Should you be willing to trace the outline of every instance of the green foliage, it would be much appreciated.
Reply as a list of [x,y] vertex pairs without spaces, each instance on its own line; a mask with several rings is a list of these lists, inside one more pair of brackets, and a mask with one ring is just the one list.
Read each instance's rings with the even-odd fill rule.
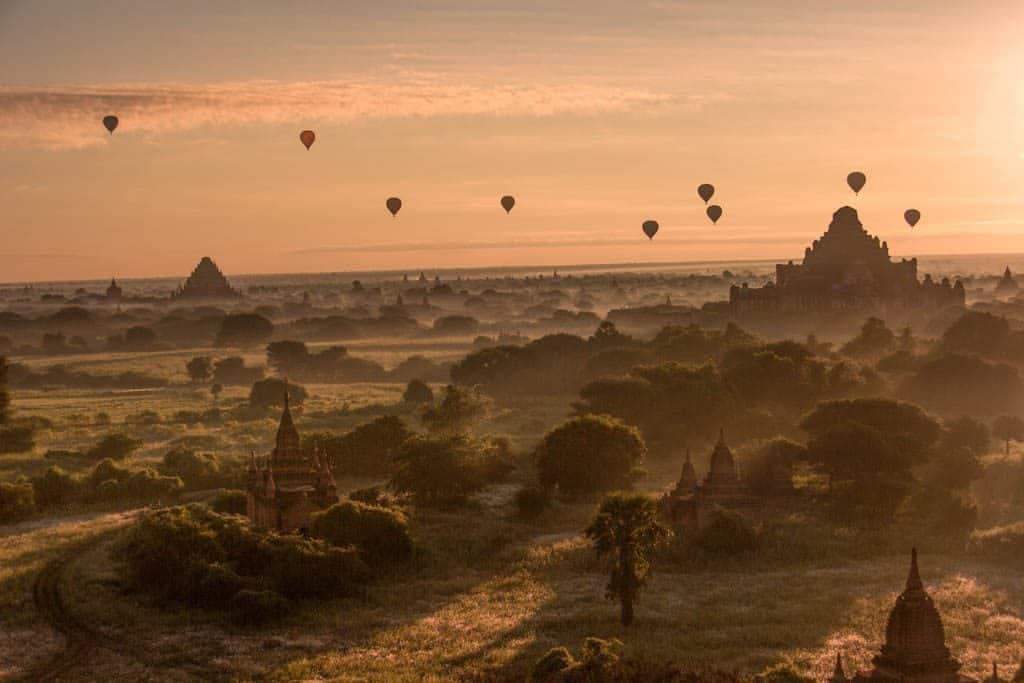
[[272,322],[259,314],[251,313],[239,313],[225,316],[222,321],[214,343],[218,347],[249,347],[258,345],[265,342],[272,335],[274,327]]
[[408,383],[402,397],[403,402],[416,405],[434,402],[434,394],[430,387],[423,381],[419,379],[411,379]]
[[407,520],[401,512],[388,508],[369,505],[349,500],[338,503],[325,510],[312,514],[310,521],[310,532],[338,547],[355,546],[369,563],[378,566],[399,563],[407,560],[413,553],[413,544]]
[[249,385],[263,378],[264,372],[262,367],[247,367],[242,357],[228,357],[215,362],[213,368],[213,377],[214,387],[210,387],[212,392],[218,385]]
[[766,444],[745,461],[741,469],[745,481],[751,492],[757,495],[769,495],[774,484],[778,479],[791,478],[794,464],[808,459],[807,448],[802,445],[788,439],[777,437]]
[[436,506],[447,506],[464,502],[468,496],[481,488],[484,482],[481,470],[482,461],[473,442],[465,437],[414,436],[403,443],[396,459],[396,470],[390,481],[391,488],[400,494],[408,494],[419,503]]
[[159,470],[166,475],[179,477],[189,489],[215,488],[229,483],[229,478],[222,468],[219,459],[214,454],[198,454],[188,449],[178,447],[164,454]]
[[717,510],[711,513],[708,523],[696,534],[691,543],[692,547],[709,557],[718,558],[742,556],[755,552],[759,546],[759,540],[755,531],[747,520],[735,511]]
[[485,348],[469,354],[452,367],[451,378],[455,384],[466,386],[478,386],[489,396],[504,399],[533,395],[562,394],[577,390],[581,368],[592,351],[588,343],[578,336],[561,333],[546,336],[522,346],[505,345]]
[[5,524],[22,520],[32,515],[35,511],[35,494],[33,486],[29,484],[24,484],[0,482],[0,522]]
[[41,508],[49,508],[64,507],[74,502],[77,498],[81,489],[81,485],[76,478],[58,467],[51,466],[44,474],[31,480],[36,503]]
[[1005,318],[981,311],[968,311],[951,324],[943,333],[938,346],[941,352],[951,354],[978,355],[994,359],[1014,360],[1020,358],[1021,336],[1019,332],[1014,332]]
[[607,416],[585,415],[566,422],[549,432],[536,448],[534,455],[540,484],[545,488],[558,490],[569,496],[602,492],[630,487],[639,467],[646,455],[646,448],[638,430]]
[[239,490],[229,490],[219,493],[210,503],[210,508],[217,513],[243,515],[247,514],[247,496],[246,492]]
[[557,647],[549,650],[536,662],[530,674],[529,683],[547,683],[555,681],[567,670],[577,662],[566,647]]
[[621,608],[620,620],[623,626],[629,626],[633,620],[633,608],[650,573],[648,555],[671,537],[671,531],[660,522],[657,503],[645,495],[637,494],[616,493],[606,497],[584,534],[592,541],[598,557],[611,558],[611,574],[606,589],[606,597],[611,600],[618,600]]
[[303,387],[280,379],[272,377],[255,382],[252,386],[249,398],[249,405],[255,408],[264,409],[279,407],[283,407],[285,392],[287,391],[291,405],[296,406],[301,405],[307,397],[307,392]]
[[897,346],[897,339],[895,334],[889,329],[884,321],[876,317],[869,317],[862,327],[858,335],[845,344],[839,351],[844,355],[857,358],[870,358],[877,359],[895,350]]
[[191,382],[195,384],[204,384],[209,381],[212,375],[213,369],[212,360],[208,357],[198,356],[189,360],[186,364],[186,370]]
[[305,343],[292,340],[283,340],[269,343],[266,348],[268,363],[280,375],[288,377],[297,377],[303,372],[309,357],[309,352]]
[[311,434],[306,440],[309,446],[316,446],[337,472],[359,476],[387,476],[393,472],[395,460],[401,446],[412,434],[401,418],[390,415],[384,415],[362,424],[342,435],[333,435],[326,433]]
[[908,461],[917,462],[924,460],[929,450],[942,435],[941,425],[916,405],[889,399],[871,398],[860,399],[828,401],[820,403],[800,421],[799,426],[813,437],[843,423],[853,422],[873,428]]
[[254,627],[278,621],[285,617],[292,609],[291,603],[285,598],[274,591],[243,589],[234,594],[231,598],[228,609],[231,618],[237,625],[245,627]]
[[124,460],[142,445],[141,441],[135,440],[120,432],[115,432],[105,436],[96,444],[88,449],[85,454],[88,459],[95,460],[111,459],[116,460]]
[[1009,365],[989,363],[975,356],[948,354],[925,363],[913,374],[907,377],[900,386],[901,395],[943,415],[968,415],[985,418],[1007,413],[1018,413],[1024,410],[1024,385],[1016,369]]
[[142,517],[130,530],[119,550],[124,566],[126,586],[148,594],[162,604],[183,604],[207,609],[233,606],[242,611],[249,609],[234,601],[257,600],[251,596],[236,598],[242,590],[269,591],[291,599],[341,597],[355,594],[369,576],[368,570],[352,550],[331,547],[321,541],[292,536],[260,533],[249,526],[248,521],[233,515],[222,515],[199,505],[158,510]]
[[428,431],[436,435],[456,436],[468,433],[475,424],[486,415],[489,405],[488,400],[472,387],[450,384],[445,387],[441,404],[426,406],[421,413],[421,420]]

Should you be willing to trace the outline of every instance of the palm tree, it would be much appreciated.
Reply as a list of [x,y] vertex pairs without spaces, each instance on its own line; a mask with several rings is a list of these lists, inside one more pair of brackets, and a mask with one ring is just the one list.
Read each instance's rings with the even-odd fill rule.
[[592,540],[599,557],[610,557],[612,561],[611,575],[606,590],[606,597],[610,600],[619,600],[621,609],[621,623],[626,627],[633,622],[633,608],[650,572],[650,564],[646,556],[652,550],[667,541],[672,531],[658,521],[658,508],[655,501],[643,494],[615,493],[606,497],[584,535]]

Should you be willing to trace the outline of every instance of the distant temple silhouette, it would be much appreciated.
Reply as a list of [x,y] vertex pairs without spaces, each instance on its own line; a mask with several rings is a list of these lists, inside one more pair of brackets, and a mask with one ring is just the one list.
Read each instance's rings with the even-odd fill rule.
[[231,287],[227,280],[218,267],[210,257],[204,256],[183,285],[171,297],[175,299],[190,299],[237,298],[241,296],[240,292]]
[[106,291],[105,295],[108,300],[120,300],[123,296],[123,289],[116,283],[116,279],[112,277],[111,282]]
[[305,529],[312,512],[324,509],[339,501],[335,481],[329,463],[321,459],[316,449],[308,456],[301,450],[299,433],[291,416],[287,391],[284,398],[284,407],[276,437],[275,446],[263,467],[258,467],[254,453],[251,457],[247,485],[247,515],[256,528],[288,533]]
[[792,312],[935,309],[965,303],[965,290],[960,280],[951,285],[948,279],[936,284],[928,274],[922,283],[917,280],[917,258],[895,262],[891,261],[886,243],[871,235],[863,227],[854,208],[845,206],[836,211],[827,231],[806,250],[802,264],[787,263],[776,265],[776,281],[759,288],[732,286],[730,290],[730,308],[734,314]]
[[999,294],[1006,294],[1015,293],[1018,289],[1018,284],[1013,277],[1009,267],[1007,266],[1002,277],[996,287],[995,291]]

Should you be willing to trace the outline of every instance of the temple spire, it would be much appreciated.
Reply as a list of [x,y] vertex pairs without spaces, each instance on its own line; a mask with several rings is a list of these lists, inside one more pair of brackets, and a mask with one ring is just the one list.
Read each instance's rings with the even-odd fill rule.
[[829,683],[844,683],[848,681],[843,666],[840,652],[836,652],[836,660],[834,670]]
[[725,445],[724,431],[724,428],[720,426],[720,431],[718,439],[718,444],[716,445],[723,446]]
[[923,590],[923,584],[919,572],[917,558],[917,552],[916,547],[912,548],[911,563],[905,589],[907,591],[914,591]]

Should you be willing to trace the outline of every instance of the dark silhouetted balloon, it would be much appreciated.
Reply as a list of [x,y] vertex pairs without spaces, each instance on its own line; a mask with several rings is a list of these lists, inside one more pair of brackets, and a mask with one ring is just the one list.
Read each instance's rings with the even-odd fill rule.
[[719,220],[723,213],[722,207],[718,205],[710,205],[706,210],[707,216],[709,217],[713,224],[717,224],[718,219]]
[[402,200],[396,197],[391,197],[386,200],[386,206],[387,208],[393,216],[396,216],[402,206]]
[[706,204],[712,197],[714,195],[715,189],[713,185],[704,183],[700,185],[697,190],[698,195]]
[[921,215],[919,211],[915,209],[909,209],[904,212],[904,217],[907,223],[912,227],[916,226],[921,217]]
[[310,130],[305,130],[300,133],[300,140],[307,150],[308,151],[313,143],[315,142],[316,136],[314,132]]
[[653,238],[659,229],[659,225],[657,221],[651,220],[643,221],[642,228],[643,231],[649,239],[653,239]]
[[862,189],[866,182],[866,177],[864,173],[857,171],[849,173],[847,177],[847,182],[849,186],[856,194]]
[[109,115],[103,118],[102,121],[105,128],[112,134],[119,124],[119,120],[117,116]]
[[503,196],[500,200],[500,204],[506,211],[508,213],[511,211],[515,204],[515,199],[511,196]]

